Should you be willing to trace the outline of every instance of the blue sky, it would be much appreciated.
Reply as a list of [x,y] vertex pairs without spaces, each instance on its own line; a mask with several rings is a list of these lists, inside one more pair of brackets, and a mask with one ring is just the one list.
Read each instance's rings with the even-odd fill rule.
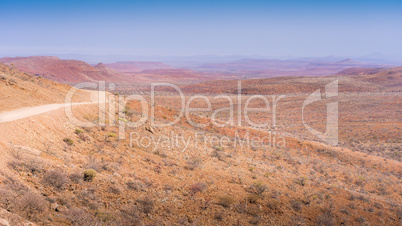
[[11,55],[65,54],[73,53],[80,54],[122,54],[151,56],[155,55],[172,56],[199,55],[253,55],[276,56],[359,56],[378,52],[386,55],[402,57],[402,1],[391,0],[307,1],[286,0],[280,1],[228,1],[224,0],[186,1],[101,1],[47,1],[43,0],[29,1],[14,1],[2,0],[0,4],[0,17],[2,33],[0,37],[0,56]]

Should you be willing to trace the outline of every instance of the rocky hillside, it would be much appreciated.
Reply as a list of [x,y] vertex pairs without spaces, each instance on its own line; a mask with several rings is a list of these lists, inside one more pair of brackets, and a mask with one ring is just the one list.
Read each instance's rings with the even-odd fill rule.
[[[62,103],[64,102],[66,93],[72,88],[69,86],[51,81],[39,76],[32,75],[18,70],[13,65],[7,66],[0,63],[0,111],[7,111],[19,108],[36,106],[45,104]],[[76,102],[82,102],[89,101],[89,96],[87,92],[78,91],[75,95],[73,99]]]
[[74,83],[90,81],[96,81],[100,80],[105,81],[118,81],[123,82],[129,80],[122,75],[110,69],[106,69],[103,65],[98,65],[98,67],[94,67],[82,61],[74,60],[62,60],[57,57],[41,56],[33,56],[31,57],[20,57],[10,58],[8,57],[0,59],[0,63],[2,63],[11,66],[11,65],[21,71],[39,76],[55,81],[63,83]]

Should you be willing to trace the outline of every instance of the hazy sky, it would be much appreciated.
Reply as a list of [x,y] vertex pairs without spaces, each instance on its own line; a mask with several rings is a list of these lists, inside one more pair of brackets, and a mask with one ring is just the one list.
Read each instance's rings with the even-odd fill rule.
[[309,1],[295,0],[261,1],[251,0],[245,1],[227,0],[179,1],[175,0],[145,1],[79,1],[75,0],[61,1],[48,0],[20,1],[0,0],[0,11],[1,30],[0,37],[0,55],[24,55],[77,53],[82,54],[123,54],[151,56],[156,55],[203,55],[208,54],[221,55],[310,56],[336,55],[341,56],[357,56],[378,52],[388,55],[402,56],[402,0],[363,0]]

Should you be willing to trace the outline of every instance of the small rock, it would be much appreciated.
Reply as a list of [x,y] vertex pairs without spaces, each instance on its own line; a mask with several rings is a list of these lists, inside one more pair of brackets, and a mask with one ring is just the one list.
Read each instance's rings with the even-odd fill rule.
[[0,226],[9,226],[9,222],[8,221],[4,219],[0,219]]

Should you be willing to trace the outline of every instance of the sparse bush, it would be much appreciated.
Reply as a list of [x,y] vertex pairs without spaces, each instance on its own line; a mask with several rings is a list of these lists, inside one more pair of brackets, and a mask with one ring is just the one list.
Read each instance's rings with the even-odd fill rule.
[[75,132],[74,133],[78,135],[84,132],[80,129],[75,129]]
[[301,186],[305,186],[306,184],[306,178],[305,177],[301,177],[299,178],[294,180],[295,183],[301,185]]
[[87,134],[81,133],[80,132],[79,137],[82,141],[87,141],[91,139],[89,135]]
[[268,201],[267,204],[266,204],[269,209],[274,210],[279,210],[281,205],[281,204],[278,200],[274,200],[272,199]]
[[318,226],[334,226],[335,224],[335,220],[332,213],[332,204],[330,207],[322,210],[322,214],[321,214],[317,217],[316,222]]
[[70,181],[77,184],[82,182],[83,181],[83,177],[81,173],[73,173],[69,175],[69,177]]
[[360,217],[356,218],[356,222],[357,221],[362,224],[367,221],[366,220],[363,216],[358,216]]
[[5,187],[1,187],[0,190],[0,203],[1,207],[7,210],[8,210],[12,209],[10,207],[14,204],[15,198],[15,193],[14,195],[12,191],[9,190],[13,188]]
[[146,197],[142,199],[138,199],[137,201],[140,207],[140,210],[144,213],[146,214],[151,213],[154,208],[154,200],[147,196],[148,197]]
[[93,157],[89,157],[88,160],[87,164],[85,164],[85,168],[90,169],[92,169],[98,172],[100,172],[104,170],[108,170],[108,167],[106,163],[99,160]]
[[189,191],[190,189],[191,193],[195,194],[199,192],[205,191],[207,189],[208,185],[206,183],[202,182],[197,182],[199,183],[196,183],[190,186]]
[[292,220],[291,226],[292,225],[297,226],[306,225],[306,223],[305,225],[306,221],[303,217],[299,216],[292,216],[291,220]]
[[16,201],[16,203],[17,209],[22,212],[23,215],[30,219],[35,215],[42,213],[46,210],[47,206],[45,201],[42,196],[32,192],[28,192],[24,194]]
[[121,188],[115,185],[113,185],[109,187],[108,192],[115,194],[121,194],[122,190]]
[[301,211],[302,209],[302,207],[301,202],[300,202],[296,200],[291,200],[290,203],[293,210],[297,211]]
[[13,169],[17,171],[21,171],[26,170],[32,173],[39,173],[43,171],[43,168],[45,164],[40,158],[33,157],[29,156],[30,157],[24,157],[23,160],[19,160],[8,162],[8,166]]
[[222,147],[215,147],[215,149],[212,154],[212,157],[214,157],[221,161],[224,161],[225,155],[226,154],[223,150]]
[[65,212],[65,214],[70,221],[72,225],[83,226],[97,225],[97,221],[96,220],[93,216],[81,209],[77,208],[73,208]]
[[196,169],[196,168],[200,167],[202,161],[200,160],[202,159],[196,158],[191,160],[190,160],[186,162],[186,164],[185,169],[192,170]]
[[65,185],[69,183],[69,180],[66,174],[65,174],[59,170],[55,169],[55,170],[48,171],[45,175],[43,179],[44,183],[54,187],[55,188],[60,189],[60,190],[65,188]]
[[131,190],[142,191],[146,187],[144,183],[142,181],[136,180],[134,181],[130,181],[126,182],[127,187]]
[[218,204],[226,208],[230,206],[232,204],[236,202],[236,199],[233,197],[229,195],[227,195],[219,197]]
[[23,169],[23,162],[21,161],[12,161],[8,162],[8,167],[16,171],[24,170]]
[[43,171],[44,164],[42,160],[38,158],[27,158],[25,162],[25,166],[30,172],[35,173],[39,173]]
[[222,221],[224,217],[223,218],[223,213],[221,212],[216,212],[214,215],[214,219],[220,221]]
[[18,160],[21,160],[23,156],[23,150],[21,148],[13,147],[11,149],[11,155]]
[[173,191],[174,190],[174,186],[170,184],[165,184],[163,187],[166,192]]
[[322,214],[318,216],[316,222],[317,222],[317,226],[333,226],[335,225],[335,221],[333,217],[331,215],[327,214]]
[[262,212],[262,208],[261,210],[258,206],[252,205],[250,205],[247,209],[247,213],[250,215],[255,217],[260,215]]
[[70,146],[73,145],[74,142],[72,142],[74,141],[69,138],[64,138],[63,140],[66,144]]
[[88,169],[84,171],[84,175],[83,180],[86,181],[93,181],[93,180],[96,176],[97,172],[95,170],[91,169]]
[[113,216],[115,215],[108,212],[102,211],[97,210],[96,212],[95,210],[95,217],[101,222],[107,223],[108,222],[115,222],[116,218],[117,217]]
[[345,209],[340,209],[339,211],[344,214],[349,215],[350,215],[350,214],[349,210]]
[[136,206],[126,206],[120,210],[121,214],[121,217],[122,225],[142,225],[142,221],[140,215],[139,216],[139,211]]
[[256,203],[257,203],[257,202],[261,197],[259,195],[255,194],[250,194],[247,198],[248,202],[253,203],[253,204]]
[[249,221],[250,224],[254,225],[258,225],[261,219],[262,218],[258,215],[255,216],[251,219]]
[[261,195],[266,191],[267,187],[265,184],[259,181],[260,182],[256,182],[251,185],[250,188],[251,191],[258,195]]

